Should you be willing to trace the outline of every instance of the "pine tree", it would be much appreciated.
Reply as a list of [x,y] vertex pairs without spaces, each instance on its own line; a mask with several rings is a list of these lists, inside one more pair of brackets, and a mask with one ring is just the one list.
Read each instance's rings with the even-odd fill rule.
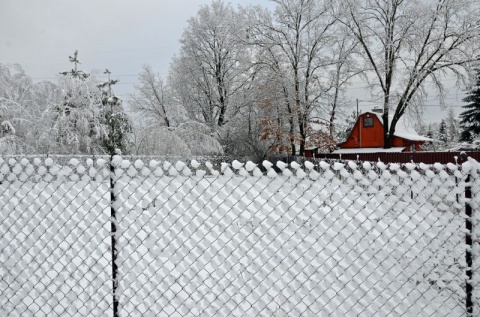
[[432,124],[430,124],[429,123],[428,128],[426,135],[429,138],[433,138],[434,136],[432,129]]
[[109,77],[107,81],[97,85],[102,91],[102,122],[106,127],[106,132],[103,136],[102,143],[105,152],[109,154],[125,154],[129,152],[131,142],[132,124],[130,119],[124,111],[122,105],[122,100],[113,94],[112,86],[118,82],[118,80],[110,79],[111,72],[107,69],[103,72]]
[[356,122],[358,116],[355,110],[346,117],[343,123],[337,123],[335,129],[335,139],[340,142],[342,142],[346,141]]
[[442,119],[440,125],[438,135],[439,140],[445,145],[447,143],[448,139],[447,127],[444,119]]
[[90,75],[81,70],[76,69],[80,63],[78,59],[78,50],[76,50],[73,57],[69,55],[69,61],[73,63],[74,63],[74,69],[68,72],[69,71],[60,72],[60,74],[66,76],[70,76],[74,78],[78,78],[83,80],[87,79]]
[[448,142],[453,143],[458,142],[460,134],[459,127],[459,121],[455,116],[455,114],[452,108],[450,108],[447,115],[446,121],[448,136]]
[[460,115],[460,121],[462,129],[461,135],[460,137],[461,141],[465,141],[470,142],[475,138],[475,136],[480,134],[480,67],[477,71],[476,81],[474,85],[468,93],[467,97],[461,100],[469,104],[463,106],[464,110]]
[[52,134],[54,138],[55,146],[52,150],[62,153],[75,153],[90,154],[102,152],[100,141],[105,133],[105,126],[102,122],[100,112],[102,101],[101,91],[97,87],[97,81],[91,76],[83,71],[78,69],[79,60],[77,51],[75,51],[74,56],[69,56],[70,62],[74,63],[74,69],[59,73],[63,75],[59,80],[59,92],[63,100],[52,109],[53,117],[53,123]]

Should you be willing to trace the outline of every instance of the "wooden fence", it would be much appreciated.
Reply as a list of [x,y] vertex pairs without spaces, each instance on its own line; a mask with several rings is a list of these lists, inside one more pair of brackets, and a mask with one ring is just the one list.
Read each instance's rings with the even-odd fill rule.
[[[452,163],[463,163],[462,155],[461,154],[465,152],[409,152],[407,153],[369,153],[347,154],[320,153],[315,155],[315,159],[336,159],[347,160],[370,161],[380,161],[386,163],[407,163],[411,162],[429,164],[439,163],[443,164]],[[480,161],[480,151],[475,151],[473,152],[466,152],[466,155],[473,158],[478,161]]]

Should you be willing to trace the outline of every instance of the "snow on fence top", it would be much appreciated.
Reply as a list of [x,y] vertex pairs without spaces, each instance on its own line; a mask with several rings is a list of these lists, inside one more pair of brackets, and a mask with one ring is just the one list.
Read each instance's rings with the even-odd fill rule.
[[298,178],[308,177],[314,180],[320,177],[332,178],[332,175],[340,175],[345,178],[351,178],[358,183],[364,176],[368,179],[376,178],[389,179],[392,174],[396,175],[401,178],[410,177],[414,178],[421,174],[436,175],[441,179],[447,178],[449,174],[462,179],[467,172],[478,170],[479,163],[472,159],[460,166],[452,163],[427,165],[422,163],[391,164],[385,164],[381,162],[361,162],[349,161],[345,162],[333,161],[321,161],[314,163],[307,161],[302,165],[296,162],[287,163],[280,161],[273,163],[265,160],[262,164],[255,164],[250,161],[243,163],[236,160],[230,162],[212,163],[208,161],[201,163],[197,160],[183,161],[152,160],[146,161],[138,159],[128,160],[116,155],[110,160],[109,155],[95,158],[87,157],[78,157],[68,158],[61,156],[52,156],[47,158],[31,157],[14,157],[0,158],[0,181],[18,181],[23,182],[28,180],[49,182],[54,180],[71,181],[102,181],[111,177],[111,167],[115,172],[113,177],[127,176],[131,177],[164,176],[194,176],[199,177],[210,176],[230,176],[235,175],[247,177],[257,177],[262,176],[275,177],[280,176]]
[[[445,164],[436,163],[432,165],[409,163],[403,164],[375,162],[341,161],[318,161],[314,163],[307,161],[302,164],[295,162],[287,163],[280,161],[275,162],[263,161],[260,165],[249,161],[244,163],[236,160],[230,162],[212,163],[207,160],[202,163],[194,159],[187,161],[183,160],[173,161],[152,159],[148,161],[132,158],[128,159],[118,156],[84,157],[51,156],[47,157],[0,157],[0,183],[29,182],[102,182],[122,180],[127,182],[133,179],[152,180],[162,177],[170,177],[204,178],[221,177],[228,179],[233,177],[256,178],[262,177],[269,179],[280,177],[285,181],[297,183],[303,180],[328,182],[334,185],[342,184],[358,193],[369,193],[405,191],[404,196],[408,196],[407,191],[401,188],[415,186],[430,193],[432,186],[444,187],[452,186],[452,192],[447,189],[439,190],[434,194],[443,199],[448,195],[457,195],[456,191],[462,192],[465,186],[464,182],[458,183],[470,174],[472,185],[479,183],[480,164],[472,158],[460,165],[451,163]],[[473,204],[480,205],[480,198],[474,197]]]

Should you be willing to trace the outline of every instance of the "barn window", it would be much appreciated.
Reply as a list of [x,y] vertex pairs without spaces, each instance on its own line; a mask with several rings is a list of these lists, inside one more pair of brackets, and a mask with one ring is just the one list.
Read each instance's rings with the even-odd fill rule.
[[363,123],[364,127],[373,127],[373,117],[366,117],[363,119]]

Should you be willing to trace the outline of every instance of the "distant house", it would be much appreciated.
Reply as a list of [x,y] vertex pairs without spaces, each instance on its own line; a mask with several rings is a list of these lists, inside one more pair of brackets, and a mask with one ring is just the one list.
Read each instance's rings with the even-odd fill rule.
[[383,121],[382,114],[377,112],[367,112],[360,115],[348,137],[344,142],[337,144],[338,149],[332,153],[357,153],[390,152],[409,152],[422,151],[422,145],[426,142],[430,142],[434,140],[420,135],[401,118],[397,123],[392,143],[392,148],[388,149],[383,149],[384,145],[383,132]]

